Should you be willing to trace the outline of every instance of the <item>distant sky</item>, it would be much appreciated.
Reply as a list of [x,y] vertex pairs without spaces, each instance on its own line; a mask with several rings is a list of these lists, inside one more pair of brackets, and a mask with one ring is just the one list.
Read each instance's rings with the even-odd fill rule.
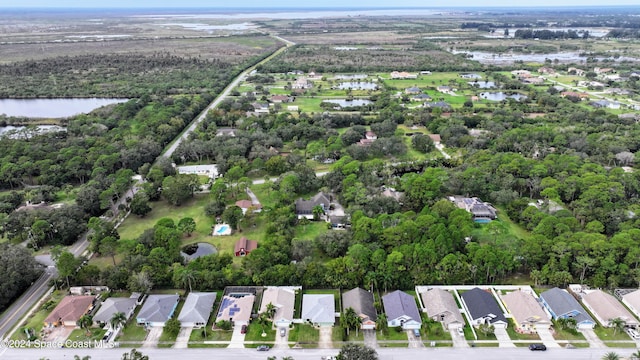
[[188,7],[215,8],[232,7],[230,8],[249,7],[265,8],[276,7],[301,8],[306,7],[344,7],[359,8],[382,7],[450,7],[462,6],[477,7],[490,7],[494,6],[505,7],[525,6],[530,7],[563,6],[597,6],[636,5],[640,7],[640,0],[521,0],[517,1],[511,0],[302,0],[235,0],[231,1],[217,0],[0,0],[0,8],[29,7],[68,8],[183,8]]

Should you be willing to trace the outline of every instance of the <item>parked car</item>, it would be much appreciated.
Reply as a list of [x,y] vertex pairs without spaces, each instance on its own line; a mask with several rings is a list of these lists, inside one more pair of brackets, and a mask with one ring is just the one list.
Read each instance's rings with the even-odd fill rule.
[[415,337],[420,337],[420,333],[419,329],[414,329],[413,332]]
[[257,347],[257,351],[269,351],[270,347],[266,345],[261,345]]
[[462,327],[458,327],[460,328],[457,328],[457,332],[459,336],[464,337],[464,331]]
[[640,339],[640,333],[636,330],[632,328],[629,328],[626,330],[628,334],[631,338],[636,340]]
[[280,328],[280,335],[281,337],[285,337],[286,335],[286,329],[284,328]]
[[247,325],[242,325],[241,330],[241,334],[246,334],[247,330]]
[[546,351],[546,346],[543,344],[530,344],[529,347],[530,350],[533,351]]

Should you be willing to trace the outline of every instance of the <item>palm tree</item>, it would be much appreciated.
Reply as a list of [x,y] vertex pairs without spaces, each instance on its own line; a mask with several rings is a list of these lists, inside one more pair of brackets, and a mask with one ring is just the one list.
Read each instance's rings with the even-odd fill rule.
[[270,302],[266,305],[266,309],[265,312],[269,318],[273,321],[275,319],[273,319],[277,311],[277,307]]
[[111,329],[115,330],[126,323],[127,319],[126,315],[122,312],[117,312],[115,313],[114,313],[109,322]]
[[630,359],[635,360],[640,360],[640,350],[639,350],[634,353],[633,352],[630,356]]
[[617,353],[613,352],[608,352],[601,358],[604,360],[619,360],[620,358],[620,357]]
[[91,335],[89,329],[93,323],[93,321],[92,316],[88,315],[83,315],[78,321],[78,325],[81,329],[85,329],[86,331],[87,336]]
[[614,337],[618,331],[624,331],[624,327],[626,326],[626,322],[622,319],[618,317],[617,318],[611,319],[609,323],[612,328],[613,326],[614,332]]

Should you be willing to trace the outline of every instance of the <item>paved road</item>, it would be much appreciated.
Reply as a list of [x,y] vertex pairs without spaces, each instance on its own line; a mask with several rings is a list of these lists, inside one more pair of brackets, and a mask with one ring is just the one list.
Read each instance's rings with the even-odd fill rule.
[[[525,348],[428,348],[412,349],[386,348],[377,350],[380,360],[421,359],[456,360],[464,359],[485,360],[538,360],[542,359],[565,360],[599,360],[608,352],[614,351],[621,356],[628,358],[636,349],[623,348],[617,349],[551,349],[544,352],[533,352]],[[297,360],[319,360],[321,356],[336,355],[339,351],[335,349],[291,349],[285,350],[273,349],[267,352],[259,352],[254,349],[167,349],[146,348],[139,350],[153,360],[173,360],[180,358],[192,360],[205,359],[246,360],[257,359],[264,360],[268,357],[275,356],[279,359],[286,356],[290,356]],[[73,359],[75,355],[83,356],[90,355],[92,360],[107,360],[120,359],[123,353],[131,351],[125,348],[107,349],[0,349],[0,360],[17,360],[46,358],[50,360]]]
[[289,47],[293,45],[294,43],[274,35],[273,37],[284,42],[286,46],[279,49],[269,56],[255,65],[245,70],[233,80],[213,102],[209,104],[205,110],[201,112],[185,131],[176,139],[169,146],[161,156],[166,158],[170,158],[182,141],[186,140],[188,137],[206,117],[208,111],[217,107],[229,94],[235,88],[259,65],[269,61]]

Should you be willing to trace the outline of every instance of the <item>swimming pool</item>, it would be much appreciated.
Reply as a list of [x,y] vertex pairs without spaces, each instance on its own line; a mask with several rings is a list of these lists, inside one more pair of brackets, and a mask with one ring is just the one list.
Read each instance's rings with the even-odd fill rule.
[[216,231],[216,233],[221,234],[227,231],[229,227],[227,225],[223,225],[219,227]]
[[228,224],[218,224],[214,227],[212,235],[216,236],[220,236],[231,235],[232,230]]
[[479,219],[475,219],[474,222],[483,224],[488,223],[492,222],[491,221],[491,219],[481,218],[477,218]]

